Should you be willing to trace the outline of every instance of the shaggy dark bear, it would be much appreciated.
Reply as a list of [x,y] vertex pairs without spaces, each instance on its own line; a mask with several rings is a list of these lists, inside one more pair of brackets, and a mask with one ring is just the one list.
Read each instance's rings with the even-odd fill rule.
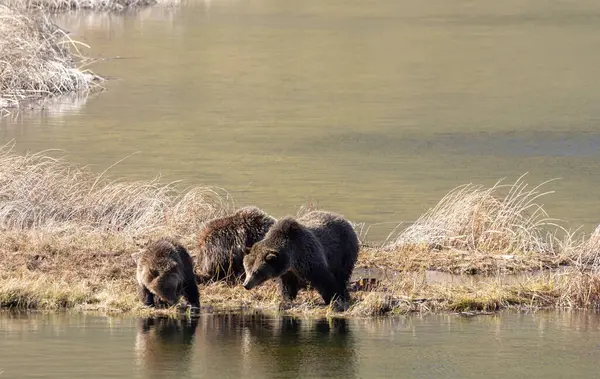
[[247,206],[240,209],[230,216],[212,220],[205,224],[198,233],[197,242],[198,249],[196,271],[198,283],[223,280],[234,282],[239,278],[243,280],[242,276],[244,275],[243,260],[245,249],[262,239],[276,220],[255,206]]
[[152,243],[134,257],[137,263],[136,276],[138,282],[140,298],[145,305],[149,306],[160,305],[166,304],[171,306],[177,303],[180,297],[184,296],[193,308],[200,308],[199,295],[193,268],[193,260],[185,248],[175,240],[168,238],[163,238]]
[[358,237],[349,222],[337,214],[323,211],[312,211],[297,219],[289,216],[277,221],[262,240],[253,245],[247,252],[243,261],[246,273],[246,279],[243,285],[246,289],[251,289],[272,278],[278,278],[284,301],[294,300],[300,288],[308,284],[318,290],[326,304],[330,304],[334,297],[344,301],[344,307],[349,299],[347,285],[358,257],[359,245]]

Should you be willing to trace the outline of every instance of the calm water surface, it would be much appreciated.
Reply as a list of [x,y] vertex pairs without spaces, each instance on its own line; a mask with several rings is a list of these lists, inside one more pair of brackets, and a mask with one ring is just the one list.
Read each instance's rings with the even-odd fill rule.
[[527,314],[505,313],[500,315],[468,318],[447,315],[375,320],[312,319],[271,318],[259,315],[205,315],[193,320],[117,318],[85,315],[43,314],[19,314],[0,313],[0,378],[297,378],[377,378],[381,377],[416,378],[597,378],[600,355],[600,315],[588,313],[547,313]]
[[591,229],[598,224],[600,140],[600,5],[597,0],[548,1],[542,0],[487,0],[377,1],[197,0],[180,7],[146,9],[134,14],[83,13],[58,15],[56,21],[76,39],[91,45],[88,56],[124,58],[94,64],[94,72],[114,78],[105,84],[108,91],[91,98],[76,97],[53,104],[41,112],[8,118],[0,121],[0,143],[15,139],[18,151],[64,148],[74,163],[89,164],[98,171],[133,153],[139,152],[111,170],[115,175],[133,179],[153,177],[161,171],[165,180],[183,180],[185,185],[204,184],[226,187],[240,203],[255,203],[277,216],[292,212],[307,199],[342,213],[356,222],[385,223],[371,230],[373,238],[382,239],[398,221],[411,222],[454,187],[469,181],[489,185],[503,177],[513,180],[527,171],[533,184],[552,178],[564,178],[548,187],[558,192],[544,201],[551,215]]

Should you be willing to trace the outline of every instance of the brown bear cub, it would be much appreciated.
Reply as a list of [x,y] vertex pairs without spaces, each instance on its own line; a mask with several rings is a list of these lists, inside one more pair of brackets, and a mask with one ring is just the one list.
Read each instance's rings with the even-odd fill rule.
[[312,211],[297,219],[289,216],[281,219],[270,229],[263,240],[258,242],[248,249],[243,261],[246,273],[246,279],[242,286],[249,290],[272,278],[278,278],[281,291],[284,301],[290,301],[295,299],[300,288],[308,284],[316,289],[328,305],[336,298],[342,301],[345,309],[349,300],[347,285],[358,257],[359,243],[357,235],[349,222],[339,215],[323,211]]
[[139,287],[139,295],[145,306],[166,305],[172,306],[177,303],[180,297],[184,296],[193,308],[200,308],[199,294],[193,268],[193,260],[185,248],[173,239],[163,238],[152,243],[139,253],[134,255],[137,263],[136,276]]
[[245,249],[262,239],[276,220],[255,206],[248,206],[239,209],[233,214],[229,216],[212,220],[205,224],[198,233],[197,242],[198,247],[196,272],[198,283],[223,280],[231,282],[241,281],[244,274],[243,259]]

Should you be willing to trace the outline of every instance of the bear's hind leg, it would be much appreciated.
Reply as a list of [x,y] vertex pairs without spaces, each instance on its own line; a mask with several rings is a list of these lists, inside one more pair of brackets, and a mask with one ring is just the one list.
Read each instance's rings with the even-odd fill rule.
[[347,290],[340,287],[332,274],[326,268],[320,267],[319,268],[313,267],[310,273],[310,277],[307,278],[311,286],[317,289],[317,290],[325,302],[328,306],[334,298],[337,300],[339,299],[345,302],[346,298]]

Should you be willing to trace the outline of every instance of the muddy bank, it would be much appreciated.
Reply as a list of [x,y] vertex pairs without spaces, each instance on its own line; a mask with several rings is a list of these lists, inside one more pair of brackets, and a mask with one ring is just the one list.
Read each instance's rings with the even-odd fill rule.
[[[368,267],[362,250],[350,286],[352,302],[347,312],[337,313],[325,306],[316,291],[301,291],[297,300],[288,309],[280,309],[280,295],[274,280],[249,292],[239,285],[220,283],[199,286],[202,311],[223,310],[255,310],[271,313],[316,316],[336,314],[351,317],[364,317],[413,313],[466,312],[490,312],[506,309],[579,308],[597,309],[600,304],[600,274],[592,270],[574,266],[552,270],[541,270],[516,274],[472,275],[457,275],[430,270],[408,271]],[[46,235],[30,233],[10,234],[4,232],[0,249],[0,308],[97,310],[112,313],[150,314],[155,313],[178,313],[186,309],[151,310],[143,307],[137,296],[135,276],[135,264],[130,254],[139,248],[109,234],[89,236],[84,233],[67,237],[56,235],[54,239]],[[187,247],[194,253],[193,239],[184,239]]]

